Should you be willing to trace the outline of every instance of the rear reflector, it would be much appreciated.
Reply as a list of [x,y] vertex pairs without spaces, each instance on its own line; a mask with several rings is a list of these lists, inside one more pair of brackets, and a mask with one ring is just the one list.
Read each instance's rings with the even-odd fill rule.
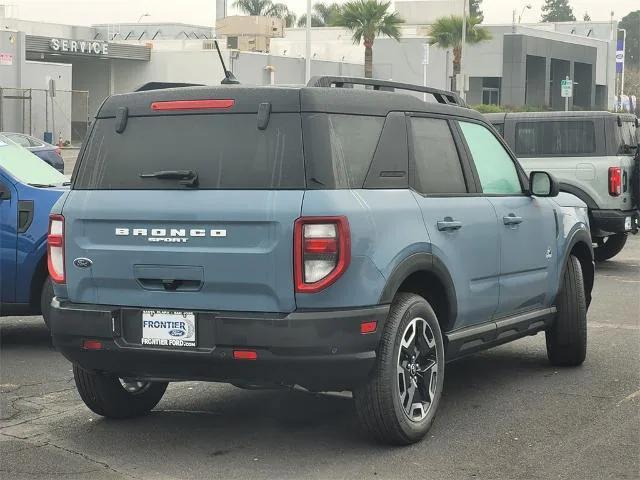
[[621,167],[610,167],[608,171],[609,176],[608,181],[609,179],[609,194],[612,196],[619,196],[622,192],[622,172]]
[[257,360],[257,352],[253,350],[233,350],[233,358],[236,360]]
[[86,350],[101,350],[103,347],[102,342],[95,340],[84,340],[82,348]]
[[362,334],[366,334],[375,332],[377,327],[377,321],[369,321],[367,322],[362,322],[360,328],[361,335]]
[[233,99],[220,99],[216,100],[193,100],[171,101],[167,101],[153,102],[151,105],[151,109],[155,111],[189,110],[210,109],[224,109],[231,108],[235,102]]

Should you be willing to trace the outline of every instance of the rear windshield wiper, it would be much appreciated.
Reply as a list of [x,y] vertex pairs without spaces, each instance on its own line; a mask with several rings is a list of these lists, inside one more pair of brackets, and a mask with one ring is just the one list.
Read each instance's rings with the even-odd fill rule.
[[149,173],[140,173],[139,178],[151,178],[175,180],[182,180],[178,183],[190,187],[194,187],[198,186],[198,173],[192,170],[169,170],[165,171],[160,171]]

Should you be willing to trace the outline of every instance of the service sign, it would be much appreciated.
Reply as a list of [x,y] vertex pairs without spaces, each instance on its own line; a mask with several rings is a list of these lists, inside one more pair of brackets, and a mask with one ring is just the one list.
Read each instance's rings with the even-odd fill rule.
[[51,51],[58,53],[81,54],[100,56],[107,56],[109,53],[109,44],[106,42],[82,40],[77,40],[61,38],[51,38],[49,42],[49,47]]

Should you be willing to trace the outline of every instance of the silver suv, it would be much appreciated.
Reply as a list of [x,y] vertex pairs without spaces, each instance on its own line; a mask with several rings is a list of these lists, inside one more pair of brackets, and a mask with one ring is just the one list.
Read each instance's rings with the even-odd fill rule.
[[544,170],[553,174],[560,181],[560,190],[573,194],[588,204],[592,238],[596,246],[594,253],[597,261],[609,260],[621,251],[626,242],[628,233],[637,233],[639,227],[640,157],[638,153],[638,120],[634,115],[604,112],[551,112],[492,114],[485,115],[515,152],[526,171]]

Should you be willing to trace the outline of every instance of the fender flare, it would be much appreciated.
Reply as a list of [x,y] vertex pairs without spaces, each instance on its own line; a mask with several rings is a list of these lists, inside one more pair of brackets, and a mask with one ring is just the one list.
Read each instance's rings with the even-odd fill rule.
[[575,245],[581,242],[587,245],[590,255],[591,271],[589,274],[591,279],[588,285],[587,291],[585,292],[587,299],[587,306],[589,306],[591,299],[591,293],[593,286],[593,280],[595,273],[595,267],[593,249],[591,235],[586,229],[580,228],[572,234],[566,244],[567,245],[564,252],[563,251],[562,266],[558,278],[558,282],[556,292],[560,291],[561,284],[563,280],[567,265],[568,259]]
[[436,256],[430,253],[414,253],[405,258],[397,264],[388,278],[386,284],[380,297],[379,304],[390,304],[402,283],[412,274],[417,272],[424,271],[431,273],[440,281],[446,292],[449,309],[449,325],[452,325],[457,316],[457,297],[454,284],[451,276],[445,264]]
[[589,210],[597,209],[599,208],[597,204],[593,198],[588,194],[578,187],[567,183],[562,182],[558,185],[561,192],[569,193],[577,197],[581,200],[586,203]]

